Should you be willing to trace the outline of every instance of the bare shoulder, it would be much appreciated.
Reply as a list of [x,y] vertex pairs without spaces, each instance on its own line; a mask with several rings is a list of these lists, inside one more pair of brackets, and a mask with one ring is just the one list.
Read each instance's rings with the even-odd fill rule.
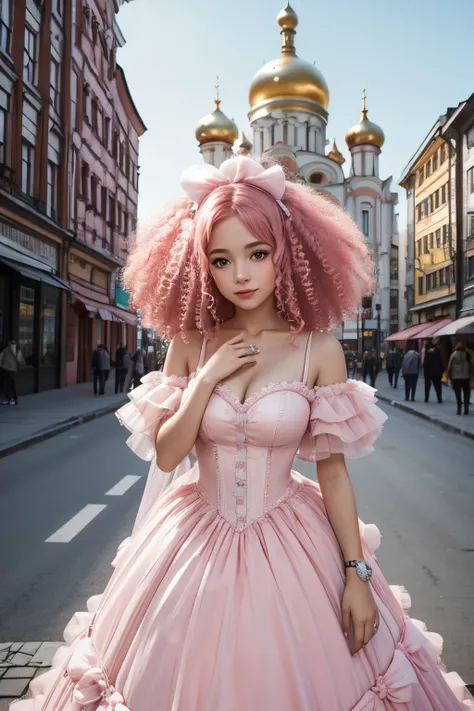
[[180,333],[174,336],[169,346],[164,368],[164,375],[188,376],[197,367],[202,340],[202,336],[197,330],[185,331],[185,338],[183,339]]
[[347,378],[347,372],[343,350],[340,343],[334,335],[326,332],[314,332],[313,335],[310,360],[310,368],[308,381],[311,386],[319,386],[339,382],[344,382]]

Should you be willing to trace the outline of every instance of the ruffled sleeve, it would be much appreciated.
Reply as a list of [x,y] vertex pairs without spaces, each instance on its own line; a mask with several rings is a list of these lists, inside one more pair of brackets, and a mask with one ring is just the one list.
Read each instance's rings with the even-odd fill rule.
[[142,459],[150,461],[155,457],[155,438],[159,426],[179,409],[183,393],[188,385],[188,377],[166,376],[159,372],[154,371],[143,377],[140,386],[132,390],[129,394],[130,402],[119,409],[116,413],[119,422],[131,432],[131,436],[127,440],[127,444],[133,452]]
[[308,461],[320,461],[336,453],[344,454],[346,458],[357,458],[365,456],[373,451],[374,442],[380,434],[387,416],[376,404],[375,389],[360,381],[350,380],[345,382],[333,384],[316,388],[314,401],[312,402],[309,426],[299,448],[298,457]]

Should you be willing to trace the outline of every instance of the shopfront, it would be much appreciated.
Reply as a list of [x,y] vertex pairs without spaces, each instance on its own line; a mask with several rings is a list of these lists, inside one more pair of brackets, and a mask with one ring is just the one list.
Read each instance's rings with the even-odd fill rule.
[[60,387],[61,383],[61,355],[60,351],[62,294],[69,289],[68,285],[55,275],[50,265],[31,256],[24,250],[15,249],[4,241],[0,241],[0,335],[3,345],[14,339],[19,347],[20,365],[17,377],[17,390],[19,395],[23,395]]

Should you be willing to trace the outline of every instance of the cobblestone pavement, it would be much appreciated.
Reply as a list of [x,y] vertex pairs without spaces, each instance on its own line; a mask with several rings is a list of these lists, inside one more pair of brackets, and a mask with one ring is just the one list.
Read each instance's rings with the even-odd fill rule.
[[8,707],[6,700],[20,697],[24,694],[31,680],[51,666],[53,657],[61,642],[0,642],[0,699],[4,700],[0,707],[0,711]]

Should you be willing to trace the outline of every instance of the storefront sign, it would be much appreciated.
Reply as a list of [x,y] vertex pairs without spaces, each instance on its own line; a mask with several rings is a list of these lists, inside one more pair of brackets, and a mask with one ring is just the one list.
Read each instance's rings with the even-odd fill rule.
[[115,301],[116,305],[122,308],[127,309],[129,308],[129,304],[130,294],[126,291],[116,282],[115,295]]
[[29,252],[30,252],[42,261],[55,269],[58,269],[58,249],[57,245],[43,241],[37,237],[27,233],[7,223],[0,220],[0,235],[3,241],[11,246],[19,245]]

